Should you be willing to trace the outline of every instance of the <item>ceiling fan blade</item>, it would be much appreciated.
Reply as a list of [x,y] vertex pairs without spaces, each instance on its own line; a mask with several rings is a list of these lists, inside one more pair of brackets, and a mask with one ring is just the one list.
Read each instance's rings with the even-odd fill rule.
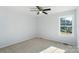
[[37,12],[37,15],[39,15],[39,12]]
[[39,11],[37,10],[29,10],[32,11]]
[[42,9],[42,8],[38,6],[36,6],[40,12]]
[[42,11],[47,11],[52,10],[50,8],[49,9],[45,9]]
[[43,11],[44,14],[49,14],[47,13]]

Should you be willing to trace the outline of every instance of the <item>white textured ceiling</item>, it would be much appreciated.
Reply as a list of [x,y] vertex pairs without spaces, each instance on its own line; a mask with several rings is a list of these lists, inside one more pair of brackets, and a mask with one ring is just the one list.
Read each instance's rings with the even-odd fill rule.
[[54,13],[66,11],[76,9],[78,7],[76,6],[53,6],[51,7],[52,11],[50,12]]
[[[16,11],[16,12],[28,14],[32,15],[36,15],[36,12],[30,10],[37,8],[34,6],[12,6],[14,7],[11,6],[7,8],[10,8],[10,10]],[[40,7],[47,8],[51,8],[51,11],[48,13],[54,13],[66,11],[76,9],[78,7],[74,6],[42,6]]]

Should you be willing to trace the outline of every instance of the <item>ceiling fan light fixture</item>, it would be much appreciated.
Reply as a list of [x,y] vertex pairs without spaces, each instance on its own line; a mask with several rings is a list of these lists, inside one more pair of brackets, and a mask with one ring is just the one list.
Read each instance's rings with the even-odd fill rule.
[[42,11],[39,11],[39,13],[42,13]]
[[42,13],[45,14],[49,14],[46,12],[51,10],[51,8],[49,8],[45,9],[40,6],[36,6],[37,10],[36,8],[37,14],[38,15]]

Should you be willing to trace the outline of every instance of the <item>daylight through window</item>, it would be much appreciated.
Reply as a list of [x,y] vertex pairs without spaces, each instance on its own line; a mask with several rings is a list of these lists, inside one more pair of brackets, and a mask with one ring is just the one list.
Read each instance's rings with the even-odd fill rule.
[[63,33],[72,33],[72,16],[63,16],[65,17],[60,17],[60,32]]

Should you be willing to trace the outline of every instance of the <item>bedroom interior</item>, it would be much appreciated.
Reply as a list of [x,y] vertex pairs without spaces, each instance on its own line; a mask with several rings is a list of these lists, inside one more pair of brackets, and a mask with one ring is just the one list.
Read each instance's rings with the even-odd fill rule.
[[0,53],[79,53],[79,35],[78,37],[79,33],[78,34],[79,27],[79,22],[78,24],[79,20],[78,21],[79,17],[79,7],[77,6],[0,6]]

